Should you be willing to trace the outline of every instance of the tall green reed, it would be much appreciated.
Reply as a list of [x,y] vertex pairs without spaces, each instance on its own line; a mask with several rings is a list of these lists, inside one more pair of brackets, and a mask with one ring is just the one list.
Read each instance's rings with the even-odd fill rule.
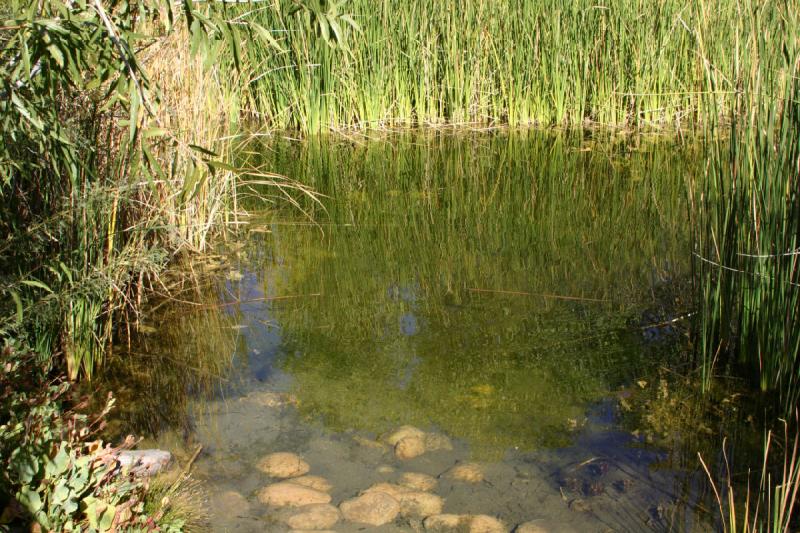
[[[700,309],[696,340],[705,382],[716,373],[737,365],[763,390],[777,393],[786,416],[792,415],[800,396],[800,183],[800,81],[800,13],[788,3],[765,7],[746,2],[742,14],[749,31],[734,53],[740,80],[732,110],[730,128],[713,123],[706,184],[697,198],[696,249],[697,286]],[[708,82],[710,91],[721,83],[719,72],[708,70]],[[764,30],[775,23],[773,32]]]
[[[281,0],[257,9],[254,17],[273,34],[284,50],[279,54],[258,45],[251,47],[252,77],[245,82],[253,92],[253,115],[272,128],[292,128],[313,132],[348,127],[455,124],[553,124],[579,126],[586,121],[611,126],[675,125],[708,122],[708,114],[723,112],[735,97],[740,69],[733,58],[748,34],[742,7],[749,2],[703,2],[672,0],[656,3],[633,0],[612,3],[553,0],[543,2],[428,0],[410,2],[357,0],[337,4],[337,13],[347,13],[358,28],[342,23],[343,46],[332,48],[325,39],[307,31],[301,17],[293,13],[294,1]],[[773,35],[781,29],[780,17],[768,15],[783,2],[767,2],[760,23],[762,32]],[[754,67],[765,67],[782,53],[777,47],[763,50],[765,58]],[[710,68],[720,82],[710,89],[705,82]],[[709,92],[715,96],[715,107],[707,105]]]

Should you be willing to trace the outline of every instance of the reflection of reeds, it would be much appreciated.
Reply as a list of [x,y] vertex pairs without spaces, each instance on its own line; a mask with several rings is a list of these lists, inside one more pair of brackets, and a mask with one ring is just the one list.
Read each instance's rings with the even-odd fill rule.
[[141,316],[140,334],[133,332],[127,348],[119,345],[100,378],[99,386],[112,390],[119,399],[116,419],[123,427],[112,428],[112,431],[130,431],[157,434],[166,427],[180,428],[186,431],[191,428],[189,405],[192,398],[212,394],[224,386],[232,366],[237,344],[237,335],[233,328],[236,318],[231,307],[226,307],[221,297],[221,287],[212,274],[191,274],[203,265],[196,264],[171,282],[155,289],[156,294],[167,289]]
[[[301,410],[322,414],[333,426],[384,430],[387,423],[437,423],[445,430],[470,440],[476,452],[495,457],[507,447],[567,443],[569,418],[578,423],[586,401],[597,398],[644,363],[626,319],[657,302],[650,289],[687,274],[684,250],[688,238],[683,191],[684,175],[694,172],[693,147],[662,140],[649,145],[531,132],[526,134],[410,135],[358,145],[335,141],[271,145],[264,158],[272,168],[291,175],[325,195],[326,215],[316,212],[328,239],[316,228],[292,227],[271,235],[272,253],[263,253],[264,243],[252,247],[280,273],[264,293],[322,294],[321,298],[277,304],[273,311],[280,320],[288,353],[301,352],[301,357],[287,357],[286,367],[297,379]],[[475,292],[474,287],[501,288],[505,293]]]

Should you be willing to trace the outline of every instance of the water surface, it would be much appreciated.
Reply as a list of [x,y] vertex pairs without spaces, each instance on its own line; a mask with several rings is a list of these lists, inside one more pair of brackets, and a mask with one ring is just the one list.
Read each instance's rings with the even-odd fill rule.
[[[535,519],[551,531],[704,531],[697,477],[664,460],[671,452],[650,444],[624,424],[618,402],[658,369],[680,360],[684,337],[681,326],[690,247],[685,182],[699,173],[699,150],[662,138],[506,132],[496,133],[397,135],[373,140],[318,138],[300,143],[281,139],[258,147],[250,157],[319,191],[320,203],[298,196],[299,208],[263,208],[276,191],[255,187],[244,190],[243,202],[254,214],[241,241],[225,248],[210,266],[212,284],[196,291],[203,305],[180,306],[169,315],[151,313],[150,321],[172,324],[144,341],[140,351],[153,356],[146,400],[122,413],[123,426],[150,432],[158,445],[189,450],[198,442],[205,450],[195,466],[210,488],[215,531],[284,531],[254,494],[271,480],[254,468],[259,458],[272,451],[294,451],[310,461],[313,472],[331,479],[335,504],[376,482],[396,479],[405,470],[439,475],[459,461],[479,461],[486,470],[486,481],[475,486],[441,480],[437,492],[446,499],[445,512],[491,514],[510,526]],[[402,462],[372,441],[406,423],[450,437],[454,449],[433,452]],[[415,531],[419,523],[400,520],[384,531]],[[341,523],[336,531],[357,531],[361,528]]]

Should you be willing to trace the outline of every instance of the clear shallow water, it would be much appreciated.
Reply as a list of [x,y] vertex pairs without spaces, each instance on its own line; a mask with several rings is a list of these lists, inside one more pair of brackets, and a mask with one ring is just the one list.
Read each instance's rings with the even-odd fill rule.
[[[486,481],[475,486],[441,480],[437,493],[445,499],[445,512],[491,514],[511,526],[534,518],[551,531],[692,531],[707,527],[696,506],[703,496],[698,477],[675,467],[675,451],[649,446],[627,426],[618,405],[636,381],[679,359],[681,330],[661,325],[684,312],[681,288],[688,273],[688,223],[683,180],[697,172],[697,151],[668,142],[541,133],[399,136],[374,141],[317,139],[303,143],[277,142],[256,150],[266,167],[294,178],[322,193],[324,208],[302,197],[299,202],[316,226],[296,210],[279,209],[251,220],[249,235],[210,261],[211,285],[196,290],[200,304],[152,313],[151,322],[169,325],[140,343],[148,367],[131,363],[110,373],[125,382],[136,406],[123,407],[118,428],[151,432],[154,444],[187,454],[198,443],[205,447],[195,471],[208,482],[214,531],[284,531],[254,494],[271,480],[254,467],[270,451],[295,451],[332,482],[335,504],[378,482],[396,479],[404,470],[439,475],[459,461],[478,461],[486,468]],[[455,447],[402,462],[373,440],[404,423],[443,433]],[[401,520],[382,531],[414,531],[420,524]],[[254,193],[247,202],[255,212],[264,207]],[[336,531],[357,531],[362,527],[340,523]],[[580,511],[577,498],[589,505]]]

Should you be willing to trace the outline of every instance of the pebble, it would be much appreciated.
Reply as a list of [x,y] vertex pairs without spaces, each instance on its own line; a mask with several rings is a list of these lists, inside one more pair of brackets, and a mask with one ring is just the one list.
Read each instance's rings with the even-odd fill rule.
[[312,504],[330,503],[331,499],[330,495],[324,492],[316,490],[312,488],[291,482],[285,481],[266,486],[261,489],[257,495],[259,501],[264,504],[275,507],[299,507]]
[[383,492],[369,492],[341,503],[340,508],[342,514],[344,518],[352,522],[360,523],[375,526],[380,526],[393,521],[400,512],[400,504],[395,498]]
[[309,465],[296,454],[285,452],[280,452],[267,455],[260,460],[257,466],[259,470],[274,478],[289,478],[301,476],[307,473],[310,469]]
[[459,464],[453,467],[445,473],[446,476],[455,480],[470,483],[478,483],[484,480],[484,475],[483,469],[479,464],[473,463],[462,463],[464,464]]
[[383,474],[390,474],[395,472],[396,470],[395,468],[389,465],[382,465],[377,468],[377,472]]
[[415,490],[424,491],[431,491],[435,489],[438,483],[435,478],[427,474],[410,472],[406,472],[401,477],[400,484]]
[[302,530],[314,530],[329,529],[340,520],[341,516],[339,509],[329,504],[311,504],[298,508],[296,513],[290,516],[286,521],[287,525],[293,529]]
[[291,482],[308,487],[323,492],[330,492],[332,488],[332,484],[326,479],[320,476],[307,475],[291,479]]

